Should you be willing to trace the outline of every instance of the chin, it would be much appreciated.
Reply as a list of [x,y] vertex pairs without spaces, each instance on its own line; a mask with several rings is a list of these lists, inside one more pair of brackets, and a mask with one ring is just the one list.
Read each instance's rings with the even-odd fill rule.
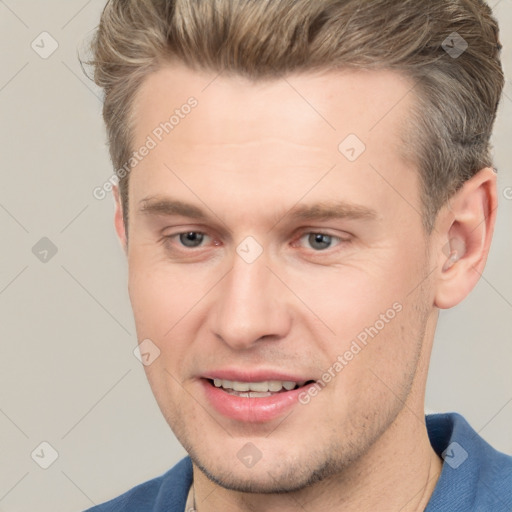
[[194,464],[209,480],[226,489],[239,492],[265,494],[281,494],[299,491],[321,481],[337,475],[342,472],[345,465],[342,461],[327,458],[316,460],[303,460],[296,458],[292,461],[287,461],[280,457],[273,460],[261,460],[253,468],[241,468],[239,464],[229,466],[227,460],[222,464],[219,459],[206,461],[193,452],[188,451]]

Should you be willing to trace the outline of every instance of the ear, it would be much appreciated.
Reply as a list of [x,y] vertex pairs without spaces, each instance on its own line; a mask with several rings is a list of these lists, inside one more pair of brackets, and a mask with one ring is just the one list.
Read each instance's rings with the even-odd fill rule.
[[458,304],[467,296],[477,283],[484,269],[489,251],[495,224],[497,204],[496,174],[492,168],[484,168],[466,182],[462,187],[447,203],[441,210],[436,223],[436,232],[438,236],[435,299],[434,306],[443,309],[448,309]]
[[127,240],[126,232],[124,223],[123,214],[122,203],[118,186],[113,186],[112,190],[115,202],[115,206],[114,221],[115,229],[119,240],[126,255],[128,251]]

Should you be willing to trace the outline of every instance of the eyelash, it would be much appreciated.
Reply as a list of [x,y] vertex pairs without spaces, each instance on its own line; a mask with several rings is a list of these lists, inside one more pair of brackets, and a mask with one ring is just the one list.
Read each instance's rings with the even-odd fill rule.
[[[323,235],[328,237],[332,240],[337,240],[339,243],[334,247],[340,247],[338,246],[352,242],[350,238],[345,238],[337,236],[321,231],[303,231],[296,240],[299,241],[307,235]],[[179,239],[180,235],[185,235],[189,233],[199,234],[207,237],[210,236],[201,231],[195,230],[189,230],[162,237],[165,244],[170,249],[174,249],[174,247],[169,247],[174,239]],[[192,253],[203,248],[202,246],[194,247],[188,247],[181,245],[179,246],[178,251],[188,252]],[[330,247],[322,250],[308,249],[315,253],[320,255],[332,252],[333,248]]]

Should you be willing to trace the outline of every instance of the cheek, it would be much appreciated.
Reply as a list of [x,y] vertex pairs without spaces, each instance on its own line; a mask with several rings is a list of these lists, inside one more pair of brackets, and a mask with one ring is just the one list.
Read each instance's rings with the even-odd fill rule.
[[158,280],[150,273],[138,272],[136,268],[131,266],[128,286],[130,299],[139,338],[139,340],[141,336],[149,338],[160,338],[165,332],[165,325],[169,324],[169,329],[172,321],[172,310],[174,312],[173,295],[167,292],[167,283]]
[[131,303],[139,336],[160,338],[164,337],[168,330],[186,313],[186,309],[193,286],[187,286],[185,276],[169,266],[166,262],[156,258],[148,250],[134,246],[131,251],[129,257],[129,267],[128,290]]
[[[190,330],[198,326],[197,313],[200,300],[206,294],[208,282],[200,276],[191,277],[191,267],[174,267],[163,261],[154,261],[134,251],[130,260],[128,285],[130,298],[139,342],[148,339],[157,347],[160,356],[144,368],[151,386],[156,392],[161,392],[165,395],[164,389],[169,388],[172,395],[176,393],[175,385],[179,385],[172,379],[180,376],[180,369],[189,367],[193,362],[195,352],[191,348],[194,332]],[[201,281],[207,284],[200,287]]]
[[366,328],[370,329],[376,324],[377,330],[382,331],[391,322],[395,319],[406,294],[404,285],[396,281],[390,282],[388,270],[382,268],[376,269],[346,267],[325,272],[310,273],[305,281],[303,276],[291,276],[289,281],[294,291],[304,305],[300,307],[304,314],[319,321],[318,328],[323,330],[324,337],[337,339],[339,341],[329,344],[341,350],[346,343],[362,332],[362,339]]
[[[407,296],[407,291],[388,308],[386,304],[378,311],[379,315],[371,319],[350,338],[347,356],[352,359],[343,370],[347,388],[360,389],[363,382],[368,389],[372,389],[386,401],[405,400],[410,390],[419,359],[422,353],[429,313],[428,306],[428,291],[420,287],[416,292]],[[371,392],[367,399],[372,401]],[[357,355],[350,355],[353,350]]]
[[[385,382],[395,382],[400,388],[402,381],[410,382],[410,375],[420,351],[425,319],[420,307],[426,300],[424,293],[418,288],[415,293],[410,293],[421,274],[415,264],[404,262],[398,266],[394,258],[381,258],[387,265],[373,265],[345,267],[322,277],[318,275],[303,283],[298,294],[321,321],[317,322],[310,312],[306,313],[314,322],[314,337],[321,346],[323,353],[327,355],[325,371],[336,376],[334,387],[350,391],[349,396],[357,396],[363,384],[382,387],[379,377]],[[382,394],[388,393],[383,387]]]

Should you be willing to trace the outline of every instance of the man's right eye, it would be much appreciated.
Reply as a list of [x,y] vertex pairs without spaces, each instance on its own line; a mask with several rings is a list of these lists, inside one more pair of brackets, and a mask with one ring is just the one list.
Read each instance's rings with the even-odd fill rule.
[[204,238],[208,236],[201,232],[197,231],[187,231],[185,232],[177,233],[169,236],[165,236],[165,245],[170,244],[170,241],[177,238],[179,240],[179,244],[183,247],[189,248],[193,248],[200,247],[201,243],[203,242]]

